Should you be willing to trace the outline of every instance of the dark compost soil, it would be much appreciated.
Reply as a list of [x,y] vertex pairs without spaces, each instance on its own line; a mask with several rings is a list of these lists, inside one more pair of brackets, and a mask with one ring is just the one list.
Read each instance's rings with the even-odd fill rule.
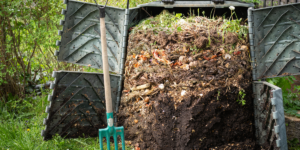
[[[130,34],[125,67],[125,76],[124,87],[118,117],[118,125],[125,127],[125,139],[137,148],[146,149],[182,150],[189,149],[256,149],[254,123],[252,90],[251,69],[248,46],[247,35],[238,38],[238,34],[229,32],[223,36],[218,33],[218,27],[222,25],[219,20],[215,21],[208,21],[208,26],[197,26],[197,22],[191,25],[179,32],[175,31],[171,32],[160,30],[149,29],[136,31]],[[242,100],[245,100],[245,105],[242,105]],[[203,20],[206,18],[199,18]]]
[[[126,129],[125,131],[126,140],[132,140],[138,143],[142,149],[205,149],[214,148],[218,149],[227,147],[245,149],[255,149],[253,121],[253,105],[251,96],[246,97],[247,104],[242,107],[235,100],[239,90],[236,88],[231,88],[229,93],[222,92],[217,100],[218,90],[216,89],[207,93],[203,97],[199,98],[193,96],[185,98],[176,110],[174,107],[174,99],[164,94],[158,94],[153,98],[154,104],[152,109],[146,117],[136,113],[132,116],[125,115],[120,118],[119,123],[124,125]],[[250,91],[245,94],[251,95],[251,89],[252,87],[248,85],[245,90]],[[226,87],[219,90],[222,91],[226,91]],[[140,120],[137,124],[133,120]]]

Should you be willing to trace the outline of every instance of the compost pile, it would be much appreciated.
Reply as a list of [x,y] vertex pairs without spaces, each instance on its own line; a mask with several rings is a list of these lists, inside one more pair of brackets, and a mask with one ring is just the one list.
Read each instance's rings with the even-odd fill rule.
[[159,16],[145,20],[131,30],[128,42],[127,57],[125,65],[125,78],[118,118],[118,124],[125,127],[125,139],[137,149],[255,149],[256,145],[255,140],[254,118],[253,113],[251,69],[246,26],[240,25],[235,30],[229,21],[221,18],[211,19],[199,16],[186,18],[163,11]]

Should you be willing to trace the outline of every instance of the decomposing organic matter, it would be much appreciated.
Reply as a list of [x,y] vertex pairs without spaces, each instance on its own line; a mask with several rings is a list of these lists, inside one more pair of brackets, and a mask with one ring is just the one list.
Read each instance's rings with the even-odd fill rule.
[[[222,149],[226,148],[237,149],[255,149],[256,145],[255,139],[254,118],[253,114],[251,68],[249,52],[249,44],[247,38],[247,33],[241,36],[233,32],[228,32],[221,28],[223,23],[223,19],[210,19],[198,16],[198,17],[183,19],[177,19],[170,28],[155,26],[151,28],[143,28],[148,25],[141,24],[134,28],[129,37],[125,67],[125,77],[120,109],[118,116],[118,124],[124,126],[125,132],[126,140],[130,140],[134,144],[138,143],[141,149]],[[245,106],[237,102],[239,91],[243,91],[248,96],[244,96]],[[149,20],[155,25],[160,24],[153,18]],[[155,18],[162,18],[160,15]]]

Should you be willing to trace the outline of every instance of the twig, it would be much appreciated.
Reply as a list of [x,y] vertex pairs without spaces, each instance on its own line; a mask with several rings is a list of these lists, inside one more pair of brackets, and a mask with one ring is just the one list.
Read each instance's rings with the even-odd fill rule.
[[150,17],[154,17],[152,16],[142,7],[142,11],[143,9]]

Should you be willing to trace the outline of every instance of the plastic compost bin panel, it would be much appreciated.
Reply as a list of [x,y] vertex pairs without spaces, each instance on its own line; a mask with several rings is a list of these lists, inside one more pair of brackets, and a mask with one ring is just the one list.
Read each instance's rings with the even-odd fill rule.
[[140,20],[141,22],[141,18],[140,18],[137,16],[141,13],[139,11],[141,10],[138,8],[130,8],[129,10],[128,25],[130,27],[131,27],[139,23]]
[[[51,96],[50,94],[47,101],[50,101],[50,105],[46,107],[46,111],[48,114],[47,118],[44,119],[44,124],[47,127],[41,133],[45,140],[52,138],[53,135],[58,134],[63,137],[70,138],[76,138],[83,135],[88,136],[98,136],[98,129],[106,127],[106,114],[105,105],[104,84],[103,74],[95,73],[71,72],[63,71],[58,72],[54,72],[53,75],[55,77],[55,81],[51,84],[50,88],[54,89]],[[113,104],[113,109],[115,109],[118,89],[120,79],[120,75],[110,75],[111,89],[112,93],[111,93]]]
[[283,105],[282,92],[281,88],[278,87],[266,82],[255,81],[253,84],[254,100],[255,119],[256,137],[258,143],[263,146],[268,146],[272,149],[288,150],[285,123],[284,110]]
[[182,7],[207,7],[222,8],[229,9],[227,8],[231,6],[242,7],[254,7],[254,4],[250,3],[243,2],[239,1],[223,1],[225,2],[221,4],[217,4],[212,1],[205,0],[195,1],[197,0],[192,1],[188,0],[186,1],[175,1],[172,3],[166,3],[159,1],[152,2],[139,5],[136,7],[163,7],[167,8]]
[[253,32],[253,36],[254,37],[250,36],[251,46],[251,50],[254,54],[252,56],[255,63],[253,66],[254,76],[254,80],[266,78],[270,78],[280,76],[295,75],[300,74],[300,18],[300,4],[287,4],[289,5],[284,5],[259,9],[249,9],[252,11],[249,11],[253,17],[248,19],[252,20],[253,24],[251,24]]
[[[61,35],[61,41],[57,41],[57,45],[59,46],[59,51],[55,54],[58,56],[58,60],[81,65],[88,66],[96,68],[102,68],[102,59],[101,48],[99,10],[95,4],[75,1],[67,0],[67,9],[61,11],[65,16],[65,20],[63,20],[59,23],[63,26],[63,31],[59,31],[58,34]],[[125,9],[116,8],[107,6],[105,10],[106,12],[105,22],[106,24],[106,32],[107,46],[109,66],[109,70],[116,73],[120,73],[121,60],[122,50],[122,40],[124,29],[124,23]]]

